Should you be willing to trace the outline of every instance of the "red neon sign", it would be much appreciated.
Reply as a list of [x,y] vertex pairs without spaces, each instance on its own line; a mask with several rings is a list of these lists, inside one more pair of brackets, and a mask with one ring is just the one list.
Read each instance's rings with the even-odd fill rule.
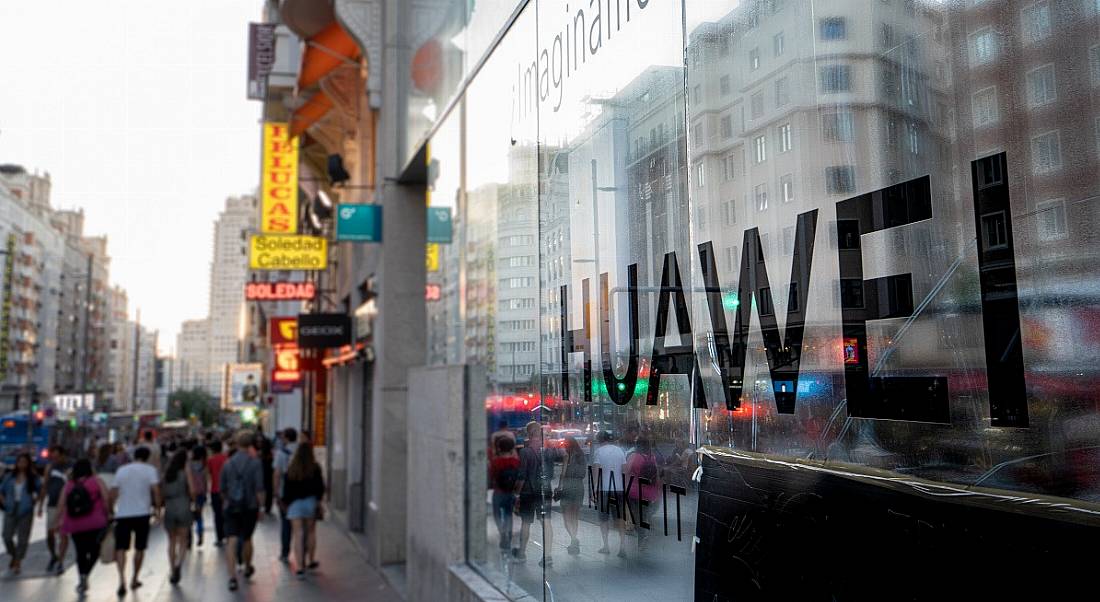
[[248,282],[245,288],[245,299],[251,301],[309,300],[315,297],[316,288],[314,282]]

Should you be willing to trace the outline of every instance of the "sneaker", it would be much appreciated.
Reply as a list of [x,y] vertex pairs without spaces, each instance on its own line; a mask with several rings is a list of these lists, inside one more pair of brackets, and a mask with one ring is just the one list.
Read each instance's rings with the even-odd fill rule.
[[246,579],[251,577],[255,572],[254,566],[250,564],[245,567],[244,572],[244,576]]
[[518,548],[513,548],[513,560],[518,563],[523,563],[527,561],[526,553]]
[[610,550],[608,546],[604,545],[606,546],[601,547],[598,551],[599,554],[610,554]]
[[57,565],[54,572],[55,576],[62,576],[65,571],[65,567],[63,561],[58,561]]
[[51,558],[47,567],[46,572],[48,573],[52,573],[55,571],[58,560],[55,558]]
[[289,564],[289,557],[286,555],[280,555],[279,557],[279,561],[284,564]]
[[621,549],[620,550],[617,555],[618,557],[623,559],[627,558],[627,554],[626,554],[625,550]]
[[538,566],[545,568],[552,568],[553,564],[553,559],[549,555],[543,559],[539,561]]
[[127,590],[125,586],[126,585],[120,585],[117,591],[117,596],[121,598],[125,597]]
[[579,542],[575,541],[567,548],[568,554],[573,555],[580,555],[580,547]]
[[236,578],[230,578],[228,582],[228,589],[231,591],[237,591],[239,586],[238,582]]
[[203,535],[200,533],[198,536],[196,546],[200,548],[203,544]]
[[319,566],[319,562],[315,560],[314,560],[307,563],[306,568],[310,570],[314,570],[318,568]]
[[296,575],[297,579],[301,581],[305,579],[305,571],[300,569],[296,571]]

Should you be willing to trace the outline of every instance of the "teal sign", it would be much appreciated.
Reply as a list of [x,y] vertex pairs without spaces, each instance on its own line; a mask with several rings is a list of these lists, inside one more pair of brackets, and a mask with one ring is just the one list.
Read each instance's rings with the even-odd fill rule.
[[382,242],[382,206],[375,204],[338,204],[336,214],[336,242]]
[[452,242],[452,217],[450,208],[444,207],[427,207],[427,242],[448,244]]

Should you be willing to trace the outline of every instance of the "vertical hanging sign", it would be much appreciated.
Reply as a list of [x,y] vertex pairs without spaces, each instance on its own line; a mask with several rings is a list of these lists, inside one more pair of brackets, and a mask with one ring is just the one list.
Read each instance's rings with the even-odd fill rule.
[[297,232],[298,208],[298,138],[290,138],[288,124],[276,122],[265,122],[263,132],[263,152],[261,232],[268,233],[292,234]]

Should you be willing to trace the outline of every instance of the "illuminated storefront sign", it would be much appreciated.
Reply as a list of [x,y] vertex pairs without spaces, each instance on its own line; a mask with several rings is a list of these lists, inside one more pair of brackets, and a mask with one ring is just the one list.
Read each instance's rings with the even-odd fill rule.
[[272,372],[271,379],[273,383],[295,384],[301,381],[301,369],[299,357],[299,351],[297,346],[286,346],[275,350],[274,355],[274,366]]
[[265,233],[280,234],[292,234],[297,232],[298,201],[298,138],[290,138],[288,123],[265,122],[263,129],[263,156],[261,214],[261,231]]
[[66,411],[79,411],[83,410],[92,411],[95,407],[95,394],[60,394],[53,397],[53,404],[55,409]]
[[321,237],[305,236],[253,235],[250,242],[250,268],[257,270],[325,270],[328,264],[327,240]]
[[297,340],[299,347],[309,349],[332,348],[350,344],[352,333],[351,317],[345,314],[327,313],[323,314],[299,314]]
[[245,299],[250,301],[312,300],[316,293],[316,285],[312,282],[248,282],[245,288]]
[[269,343],[276,348],[284,346],[297,344],[297,317],[274,317],[269,319]]

